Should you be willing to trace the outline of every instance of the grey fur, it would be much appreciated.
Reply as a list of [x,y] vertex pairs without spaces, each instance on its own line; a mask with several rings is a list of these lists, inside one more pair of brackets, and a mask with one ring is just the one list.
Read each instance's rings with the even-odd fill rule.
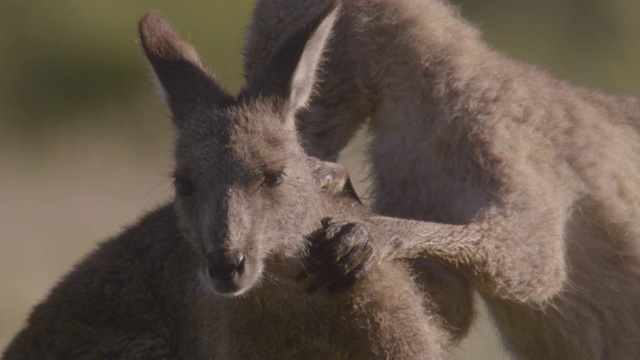
[[295,280],[308,247],[303,237],[319,227],[323,215],[367,217],[371,214],[355,200],[338,194],[345,179],[339,177],[340,168],[320,166],[304,154],[293,125],[293,113],[304,104],[312,86],[319,56],[337,12],[335,3],[326,8],[280,48],[268,73],[248,78],[248,86],[236,99],[224,92],[202,66],[196,52],[174,32],[162,15],[147,13],[140,23],[141,43],[166,96],[178,135],[176,143],[176,201],[151,213],[117,237],[103,243],[56,286],[47,299],[33,310],[26,328],[19,333],[2,357],[7,360],[28,359],[350,359],[442,359],[451,337],[435,313],[424,312],[430,301],[419,292],[403,262],[382,263],[346,293],[335,295],[324,293],[306,294],[304,284]]
[[[640,145],[640,101],[635,97],[613,96],[571,85],[486,47],[477,30],[460,18],[450,4],[437,0],[355,0],[346,2],[331,41],[318,95],[300,117],[299,127],[309,153],[332,161],[369,117],[371,175],[374,210],[389,216],[426,221],[396,220],[384,217],[371,222],[389,229],[388,241],[379,243],[381,256],[429,258],[460,270],[480,290],[488,304],[507,348],[520,359],[640,359]],[[262,61],[279,38],[323,1],[258,0],[245,47],[245,71],[249,76],[263,66]],[[464,295],[464,284],[454,282],[457,293]]]

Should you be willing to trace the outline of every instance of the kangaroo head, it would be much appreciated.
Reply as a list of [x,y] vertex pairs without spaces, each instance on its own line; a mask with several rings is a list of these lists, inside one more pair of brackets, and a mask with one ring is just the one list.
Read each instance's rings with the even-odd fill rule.
[[337,14],[338,1],[331,3],[311,21],[282,42],[263,73],[248,79],[245,87],[236,98],[225,92],[203,66],[196,51],[176,33],[162,16],[156,13],[148,13],[140,21],[139,28],[141,44],[157,79],[171,113],[176,132],[175,204],[184,234],[203,257],[202,280],[217,294],[236,295],[248,290],[260,277],[266,256],[272,253],[293,254],[301,248],[301,234],[316,224],[318,216],[308,216],[320,206],[308,161],[298,142],[294,124],[294,113],[307,102],[312,90],[323,47]]

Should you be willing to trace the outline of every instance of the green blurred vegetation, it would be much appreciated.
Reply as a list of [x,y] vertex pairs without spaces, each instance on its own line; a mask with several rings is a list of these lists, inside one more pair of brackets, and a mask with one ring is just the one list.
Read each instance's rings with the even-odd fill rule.
[[[149,106],[150,83],[143,59],[136,43],[135,23],[142,13],[150,9],[160,10],[197,45],[207,63],[232,91],[241,85],[241,43],[252,4],[251,0],[199,1],[72,1],[5,1],[0,2],[0,129],[14,137],[36,139],[54,128],[64,129],[75,124],[96,121],[102,122],[137,121],[121,114],[138,114],[139,106]],[[640,63],[640,49],[638,45],[640,2],[633,0],[543,0],[539,1],[507,0],[456,0],[464,16],[484,30],[485,38],[499,48],[515,56],[538,64],[556,74],[573,82],[620,93],[638,93],[640,88],[635,64]],[[104,112],[115,113],[118,117],[100,116],[95,121],[93,116]]]
[[640,0],[539,0],[535,1],[515,0],[456,0],[461,6],[463,16],[484,30],[484,38],[495,47],[503,50],[513,56],[538,65],[549,70],[554,74],[571,82],[613,93],[640,94],[640,48],[638,40],[640,36]]
[[[44,1],[0,1],[0,126],[11,135],[35,140],[55,128],[62,130],[79,122],[92,122],[94,116],[104,112],[119,113],[118,108],[136,113],[140,105],[149,106],[144,99],[154,95],[145,62],[136,42],[136,22],[144,12],[153,9],[161,11],[199,47],[208,64],[231,90],[237,89],[241,82],[241,64],[240,47],[252,2],[245,0],[198,2],[156,1]],[[101,122],[136,121],[135,119],[98,116]]]

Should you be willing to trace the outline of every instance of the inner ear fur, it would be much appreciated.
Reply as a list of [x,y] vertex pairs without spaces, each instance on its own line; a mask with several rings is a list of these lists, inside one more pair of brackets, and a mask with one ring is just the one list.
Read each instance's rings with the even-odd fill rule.
[[[292,114],[300,108],[306,105],[310,97],[315,83],[317,70],[320,65],[323,51],[339,12],[340,4],[338,0],[327,1],[325,7],[305,25],[299,28],[281,42],[263,70],[258,76],[248,79],[248,83],[243,95],[250,98],[261,97],[267,97],[278,103],[279,106],[284,106],[285,113]],[[287,116],[287,119],[292,119],[292,116]]]
[[143,16],[139,23],[139,36],[142,47],[159,85],[159,89],[172,113],[175,122],[180,125],[183,120],[189,118],[189,112],[204,106],[218,106],[231,100],[231,96],[226,93],[204,67],[197,52],[192,45],[182,39],[173,29],[170,24],[163,16],[156,12],[149,12]]

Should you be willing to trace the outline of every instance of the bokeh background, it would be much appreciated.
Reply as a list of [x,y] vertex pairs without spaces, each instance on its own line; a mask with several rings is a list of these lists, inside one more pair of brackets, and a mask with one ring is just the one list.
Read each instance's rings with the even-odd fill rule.
[[[136,40],[136,21],[146,10],[159,9],[200,51],[205,62],[231,91],[237,91],[242,83],[240,49],[253,2],[248,0],[207,1],[73,1],[67,0],[49,1],[1,0],[0,5],[0,352],[22,325],[31,307],[44,298],[49,290],[77,261],[100,241],[119,232],[123,227],[171,196],[170,183],[172,136],[166,110],[156,95]],[[636,0],[455,0],[464,16],[483,30],[485,40],[514,57],[534,63],[560,77],[579,84],[621,94],[640,94],[640,3]],[[458,359],[505,359],[485,313],[481,313],[472,334],[456,353]],[[365,172],[360,156],[365,139],[361,138],[346,150],[342,158],[357,181],[360,192],[366,191]]]

